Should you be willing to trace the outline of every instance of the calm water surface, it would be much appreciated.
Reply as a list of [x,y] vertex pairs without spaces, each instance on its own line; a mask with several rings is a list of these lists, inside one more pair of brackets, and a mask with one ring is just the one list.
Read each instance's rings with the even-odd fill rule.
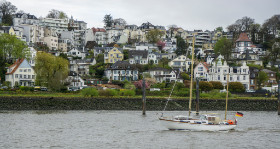
[[[163,127],[158,120],[158,112],[147,112],[147,116],[142,116],[140,111],[0,111],[0,149],[15,148],[63,148],[67,149],[71,148],[76,149],[83,148],[87,149],[94,148],[98,149],[109,148],[145,148],[149,149],[168,148],[192,148],[196,149],[201,148],[247,148],[251,149],[258,148],[262,149],[265,148],[269,149],[280,148],[280,116],[275,112],[243,112],[244,117],[238,119],[238,125],[235,130],[226,132],[204,132],[182,131],[170,131]],[[184,112],[165,112],[165,115],[170,115],[185,114]],[[233,115],[234,111],[229,113]]]

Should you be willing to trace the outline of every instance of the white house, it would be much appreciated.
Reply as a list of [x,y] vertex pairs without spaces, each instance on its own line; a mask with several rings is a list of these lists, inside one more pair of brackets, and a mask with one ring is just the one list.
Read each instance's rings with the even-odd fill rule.
[[77,57],[81,57],[83,59],[85,56],[86,55],[79,50],[77,49],[73,49],[71,50],[66,54],[69,56]]
[[213,63],[213,65],[209,70],[209,76],[208,80],[211,81],[219,81],[225,86],[227,83],[227,77],[228,73],[230,77],[229,79],[229,82],[238,82],[242,83],[245,88],[245,89],[249,89],[250,81],[250,75],[249,68],[244,61],[241,67],[230,67],[228,66],[226,61],[225,60],[223,64],[220,57],[217,63]]
[[115,63],[109,68],[105,70],[105,75],[110,81],[113,80],[118,80],[122,81],[126,80],[130,81],[134,81],[138,80],[138,70],[135,66],[130,64],[126,61],[118,61]]
[[14,87],[15,85],[24,86],[33,86],[35,82],[35,72],[33,68],[28,62],[26,59],[18,59],[14,64],[9,67],[8,67],[5,79],[5,81],[9,81],[11,83],[11,87]]
[[153,78],[158,82],[162,83],[163,81],[170,82],[174,82],[176,80],[180,82],[184,82],[183,81],[182,79],[179,79],[179,72],[175,71],[176,70],[171,70],[163,68],[155,67],[157,68],[153,68],[148,71],[151,77],[152,78]]
[[16,26],[23,24],[38,25],[39,23],[39,21],[36,17],[36,16],[24,13],[16,13],[14,16],[13,21],[13,25]]
[[168,65],[174,69],[179,69],[180,71],[184,71],[188,72],[190,71],[191,61],[190,59],[183,55],[182,55],[180,56],[179,56],[168,63]]
[[153,64],[158,64],[159,60],[156,54],[152,53],[149,53],[148,56],[148,62],[151,63],[149,62],[153,61]]
[[30,54],[29,52],[30,56],[29,64],[33,67],[35,66],[35,60],[37,53],[36,49],[32,48],[34,47],[29,47],[29,50]]
[[129,59],[129,63],[132,64],[148,64],[149,62],[148,56],[148,52],[147,50],[141,51],[143,50],[132,50],[128,52]]

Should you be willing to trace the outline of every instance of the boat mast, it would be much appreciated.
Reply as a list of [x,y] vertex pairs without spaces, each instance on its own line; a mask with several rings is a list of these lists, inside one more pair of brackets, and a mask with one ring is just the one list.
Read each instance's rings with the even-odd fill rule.
[[190,92],[189,107],[189,115],[190,117],[191,109],[192,98],[192,94],[193,80],[193,70],[194,56],[194,48],[195,40],[195,36],[193,33],[193,38],[192,53],[191,68],[191,79],[190,88]]
[[[225,121],[227,116],[227,111],[228,99],[228,95],[229,81],[229,73],[228,71],[227,78],[227,90],[226,99],[226,103],[225,116]],[[230,71],[230,70],[231,69],[227,70]]]

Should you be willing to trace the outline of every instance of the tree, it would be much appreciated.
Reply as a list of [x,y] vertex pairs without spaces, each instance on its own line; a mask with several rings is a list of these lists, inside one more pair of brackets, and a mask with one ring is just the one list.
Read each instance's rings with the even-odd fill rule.
[[5,0],[1,0],[3,1],[0,1],[0,13],[1,11],[3,15],[2,18],[2,23],[7,25],[9,26],[13,25],[13,17],[12,17],[15,12],[17,11],[17,7],[12,4],[12,3]]
[[187,73],[183,72],[182,71],[181,75],[184,81],[185,80],[190,80],[190,77]]
[[268,34],[272,34],[274,37],[276,34],[278,29],[280,29],[280,20],[277,15],[272,16],[270,19],[269,19],[265,21],[264,25],[263,23],[263,28],[267,28],[268,30]]
[[36,84],[41,86],[45,86],[55,91],[59,91],[62,89],[64,81],[68,76],[68,64],[69,62],[65,59],[61,57],[57,57],[45,52],[40,52],[39,54],[38,52],[35,60],[36,62],[35,68],[36,76]]
[[6,70],[5,66],[6,67],[7,67],[11,64],[17,59],[22,58],[27,58],[27,60],[30,56],[30,54],[28,48],[28,47],[25,42],[24,42],[19,39],[14,35],[12,35],[4,33],[5,34],[0,34],[0,76],[2,79],[2,81],[4,81]]
[[268,76],[266,72],[262,71],[261,70],[258,74],[258,76],[256,77],[258,89],[261,89],[262,85],[263,84],[268,80]]
[[276,60],[280,58],[280,40],[279,42],[275,41],[272,46],[269,50],[270,53],[269,56],[272,63],[272,66],[274,66],[274,65],[276,61]]
[[214,50],[215,54],[219,55],[217,54],[219,54],[223,55],[226,60],[229,60],[232,52],[233,44],[231,41],[224,37],[220,38],[217,42],[214,47]]
[[104,17],[103,22],[105,23],[105,27],[112,27],[113,23],[113,16],[112,18],[111,14],[106,14]]
[[104,54],[98,54],[96,57],[96,62],[99,63],[104,63]]
[[261,30],[261,25],[256,23],[255,24],[251,24],[250,28],[251,40],[253,43],[256,43],[256,39],[257,41],[256,37],[258,33],[259,34]]
[[162,51],[166,44],[165,42],[159,41],[158,40],[157,45],[160,51]]
[[156,42],[160,41],[161,37],[164,35],[160,30],[156,29],[153,29],[149,31],[148,32],[146,35],[146,37],[149,43],[158,43]]
[[49,14],[45,17],[50,18],[60,19],[64,19],[68,18],[67,14],[65,12],[54,9],[53,8],[50,12],[49,10]]
[[[134,82],[135,87],[138,89],[142,89],[143,83],[143,81],[141,80]],[[146,80],[145,83],[145,88],[148,89],[150,88],[150,86],[147,82]]]
[[158,66],[163,68],[170,69],[170,66],[168,65],[169,61],[167,58],[163,58],[161,59],[160,60]]
[[124,58],[123,60],[127,60],[129,58],[128,55],[128,50],[123,50]]
[[216,31],[223,32],[223,27],[219,26],[221,27],[217,27],[216,30]]
[[237,38],[237,35],[239,35],[243,26],[245,27],[245,31],[244,29],[245,32],[250,32],[250,26],[255,23],[254,19],[253,19],[249,17],[246,16],[241,19],[238,19],[236,22],[232,24],[227,27],[228,31],[233,33],[233,40]]
[[177,39],[177,48],[175,52],[178,56],[181,55],[185,55],[187,53],[188,43],[186,43],[186,42],[182,37],[178,36],[174,37]]

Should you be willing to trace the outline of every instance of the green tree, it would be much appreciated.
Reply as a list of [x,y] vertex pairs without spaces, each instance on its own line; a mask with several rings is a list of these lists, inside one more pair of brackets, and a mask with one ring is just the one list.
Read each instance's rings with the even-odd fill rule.
[[98,54],[96,57],[96,62],[99,63],[104,63],[104,54]]
[[161,37],[164,35],[161,31],[157,29],[152,29],[154,30],[150,30],[146,35],[146,37],[149,43],[158,43],[156,42],[160,41]]
[[217,27],[216,30],[216,31],[223,32],[223,27],[219,26],[221,27]]
[[190,77],[187,73],[183,72],[182,71],[181,75],[184,81],[185,80],[190,80]]
[[258,89],[261,89],[262,85],[263,84],[268,80],[268,76],[266,72],[262,71],[261,70],[258,74],[258,76],[256,77]]
[[170,69],[170,66],[168,65],[169,61],[167,58],[163,58],[161,59],[160,60],[158,66],[163,68]]
[[25,42],[24,42],[20,40],[15,36],[4,33],[5,34],[0,34],[0,76],[4,82],[5,78],[6,68],[4,67],[7,67],[15,61],[16,59],[21,58],[27,58],[27,60],[30,56],[30,54],[28,48],[28,47]]
[[174,37],[177,39],[177,48],[175,52],[178,56],[181,55],[185,55],[187,53],[188,43],[186,43],[186,42],[182,37],[178,36]]
[[220,54],[223,55],[226,60],[229,60],[232,52],[233,44],[231,41],[224,37],[220,38],[217,42],[214,47],[214,51],[216,55]]
[[103,22],[105,23],[105,27],[112,27],[113,23],[113,16],[112,18],[111,14],[106,14],[104,17]]
[[129,59],[128,54],[128,50],[123,50],[124,57],[124,61],[125,60]]
[[55,91],[59,91],[62,89],[64,81],[68,76],[68,66],[69,62],[63,58],[54,56],[48,53],[42,52],[39,53],[38,52],[35,60],[36,62],[35,68],[36,76],[36,84],[41,86],[45,86]]
[[12,4],[12,3],[5,0],[1,0],[0,3],[0,13],[1,11],[3,15],[2,18],[2,23],[9,26],[13,25],[13,14],[17,11],[17,7]]

